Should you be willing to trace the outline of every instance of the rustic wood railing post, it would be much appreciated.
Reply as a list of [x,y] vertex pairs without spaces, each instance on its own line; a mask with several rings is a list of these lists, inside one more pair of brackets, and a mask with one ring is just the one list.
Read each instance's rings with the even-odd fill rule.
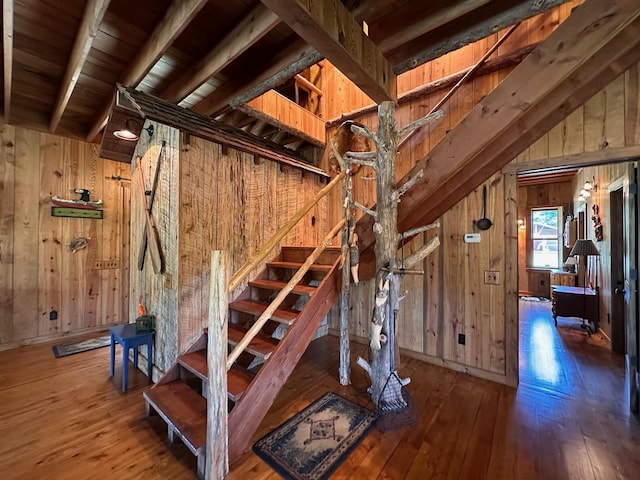
[[208,376],[207,427],[205,480],[221,480],[228,474],[228,424],[227,401],[227,371],[225,364],[227,358],[228,286],[228,251],[212,251],[211,265],[207,356]]

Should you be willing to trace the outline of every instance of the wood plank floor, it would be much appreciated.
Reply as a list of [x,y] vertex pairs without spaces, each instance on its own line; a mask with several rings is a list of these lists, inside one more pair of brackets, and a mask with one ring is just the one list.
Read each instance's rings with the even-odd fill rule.
[[[605,340],[598,335],[588,338],[582,330],[569,328],[576,322],[561,318],[557,329],[552,322],[549,303],[521,302],[520,361],[521,385],[517,390],[406,358],[399,373],[412,378],[409,393],[419,408],[420,418],[417,426],[385,433],[373,429],[331,477],[337,479],[360,478],[367,479],[440,478],[463,479],[589,479],[640,478],[640,423],[627,412],[622,357],[611,353]],[[141,392],[147,387],[145,375],[130,368],[129,394],[120,393],[120,372],[112,379],[108,379],[108,347],[55,360],[49,343],[0,353],[0,479],[195,479],[195,459],[179,441],[168,447],[165,426],[157,416],[146,420]],[[367,381],[360,368],[354,365],[351,386],[342,388],[337,382],[338,340],[330,336],[313,342],[255,435],[259,438],[324,393],[332,390],[361,404],[370,406],[365,390]],[[233,468],[228,478],[245,480],[281,478],[252,453],[247,453]],[[368,354],[362,345],[353,344],[352,356]]]

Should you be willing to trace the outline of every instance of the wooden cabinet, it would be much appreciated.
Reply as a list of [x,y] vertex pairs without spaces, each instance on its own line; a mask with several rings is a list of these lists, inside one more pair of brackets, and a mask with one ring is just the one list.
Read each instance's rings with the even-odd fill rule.
[[557,316],[570,317],[577,317],[583,320],[583,327],[588,331],[589,335],[597,330],[599,319],[599,312],[598,291],[591,289],[585,289],[581,287],[565,286],[556,286],[551,286],[552,311],[555,324],[557,326]]
[[573,273],[556,270],[552,270],[550,273],[550,285],[571,286],[576,286],[576,273]]

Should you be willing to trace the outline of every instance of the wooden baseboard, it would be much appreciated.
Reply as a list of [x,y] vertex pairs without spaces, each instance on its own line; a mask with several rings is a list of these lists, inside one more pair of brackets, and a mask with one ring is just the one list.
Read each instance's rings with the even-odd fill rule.
[[[502,374],[488,371],[475,367],[468,366],[457,362],[432,356],[419,352],[400,348],[400,354],[431,364],[439,366],[462,373],[468,374],[472,376],[495,382],[504,385],[511,386],[508,381],[506,374]],[[363,337],[351,335],[349,340],[362,344],[368,344],[369,340]],[[329,329],[329,334],[338,337],[340,331],[336,329]]]

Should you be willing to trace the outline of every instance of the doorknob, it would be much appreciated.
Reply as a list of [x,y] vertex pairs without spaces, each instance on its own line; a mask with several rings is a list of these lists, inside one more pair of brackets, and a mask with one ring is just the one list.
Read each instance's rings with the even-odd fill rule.
[[625,290],[618,287],[616,287],[614,291],[615,294],[619,295],[623,295],[625,294]]

